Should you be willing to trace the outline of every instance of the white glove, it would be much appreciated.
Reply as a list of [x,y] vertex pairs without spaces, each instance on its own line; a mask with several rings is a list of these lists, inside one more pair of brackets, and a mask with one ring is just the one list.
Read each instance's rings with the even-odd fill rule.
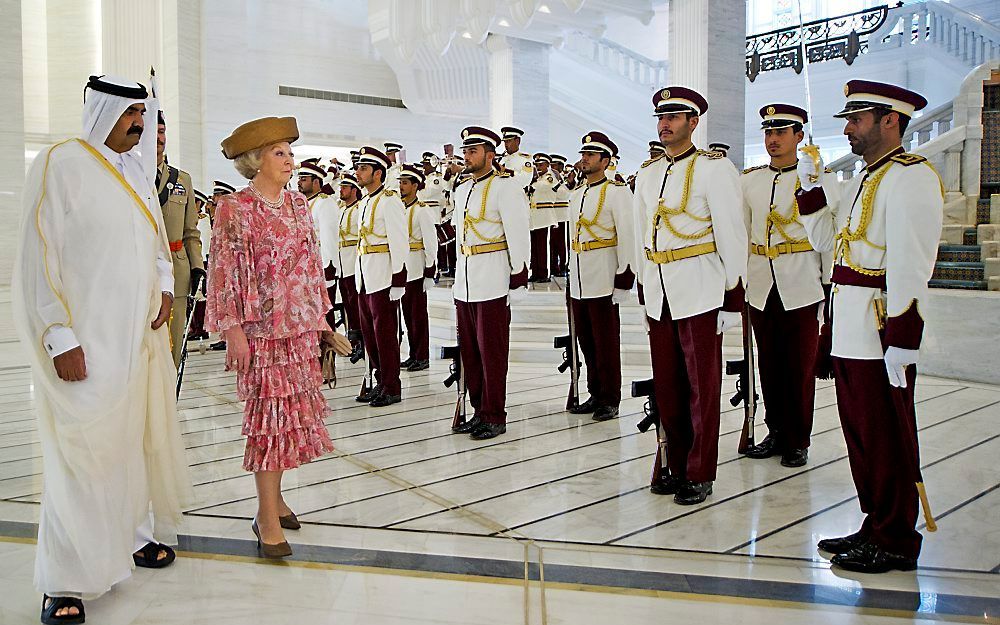
[[738,326],[741,322],[741,314],[737,312],[729,312],[720,310],[717,322],[717,334],[721,334],[731,328]]
[[628,303],[630,295],[630,291],[626,289],[622,289],[614,288],[612,296],[612,302],[616,305],[620,305]]
[[399,301],[403,296],[405,292],[405,287],[390,287],[389,296],[391,301]]
[[884,355],[885,365],[890,384],[895,387],[907,388],[906,371],[906,366],[917,363],[919,350],[906,349],[890,346]]
[[810,155],[803,153],[798,160],[797,169],[800,185],[803,191],[808,191],[814,188],[821,186],[821,176],[824,170],[822,159],[820,159],[818,168]]
[[434,287],[435,283],[433,278],[423,278],[423,289],[426,293],[429,290]]

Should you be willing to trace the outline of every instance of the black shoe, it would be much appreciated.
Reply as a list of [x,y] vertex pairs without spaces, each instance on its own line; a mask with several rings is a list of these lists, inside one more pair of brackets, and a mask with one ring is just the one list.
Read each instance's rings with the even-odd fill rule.
[[611,406],[601,406],[595,410],[592,419],[596,421],[606,421],[618,417],[620,408]]
[[595,399],[592,397],[582,403],[569,409],[570,414],[585,414],[594,413],[597,407]]
[[684,478],[672,475],[668,475],[650,485],[650,492],[659,495],[675,495],[686,482]]
[[383,390],[369,402],[369,405],[373,407],[384,407],[401,402],[401,395],[398,394],[394,395]]
[[835,554],[843,554],[855,549],[867,543],[868,540],[860,531],[847,536],[824,539],[820,540],[817,544],[818,549],[825,552]]
[[774,433],[769,433],[760,443],[750,448],[744,455],[753,459],[765,459],[777,455],[781,453],[779,447],[777,439]]
[[414,358],[410,357],[405,360],[400,362],[400,368],[402,369],[406,369],[415,362]]
[[674,498],[675,503],[682,505],[692,505],[704,502],[713,491],[713,481],[697,482],[686,481],[679,489]]
[[506,425],[504,424],[480,423],[480,425],[470,432],[470,437],[474,440],[488,440],[506,432]]
[[225,341],[219,341],[209,346],[209,350],[216,351],[224,351],[228,348]]
[[[153,542],[148,542],[143,548],[138,551],[133,553],[133,558],[134,564],[138,567],[154,569],[158,569],[167,567],[175,561],[176,555],[173,549],[167,545]],[[161,551],[165,554],[163,558],[158,558]]]
[[475,416],[463,423],[452,428],[452,433],[463,434],[471,432],[480,426],[482,423],[479,417]]
[[850,571],[875,574],[888,572],[892,570],[909,571],[917,568],[917,558],[910,558],[885,551],[871,542],[868,542],[846,553],[833,556],[831,563],[837,566]]
[[355,400],[360,403],[369,403],[378,396],[381,392],[381,387],[377,386],[370,388],[366,391],[361,391]]
[[412,372],[427,370],[429,367],[429,360],[414,360],[411,364],[407,366],[407,371]]
[[209,334],[206,332],[196,332],[188,334],[188,341],[200,341],[209,339]]
[[805,466],[808,459],[808,449],[794,449],[783,453],[780,463],[783,466],[792,468]]

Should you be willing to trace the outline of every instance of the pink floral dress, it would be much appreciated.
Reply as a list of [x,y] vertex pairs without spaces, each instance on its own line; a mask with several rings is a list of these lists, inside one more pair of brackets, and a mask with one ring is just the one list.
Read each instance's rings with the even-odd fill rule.
[[237,375],[237,398],[245,402],[242,432],[247,438],[243,467],[250,472],[292,469],[334,449],[323,420],[330,410],[320,390],[323,380],[319,358],[319,334],[331,330],[324,317],[331,306],[326,288],[317,237],[305,196],[295,192],[286,192],[283,206],[273,210],[257,198],[248,188],[221,198],[216,210],[211,246],[212,256],[209,271],[206,323],[208,330],[222,332],[239,324],[247,335],[252,361],[249,371]]

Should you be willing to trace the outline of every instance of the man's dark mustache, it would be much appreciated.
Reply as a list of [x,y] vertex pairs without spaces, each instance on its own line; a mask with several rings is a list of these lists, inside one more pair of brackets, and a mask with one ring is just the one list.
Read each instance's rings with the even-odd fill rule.
[[142,132],[143,132],[143,128],[139,126],[132,126],[127,132],[127,134],[136,134],[141,136]]

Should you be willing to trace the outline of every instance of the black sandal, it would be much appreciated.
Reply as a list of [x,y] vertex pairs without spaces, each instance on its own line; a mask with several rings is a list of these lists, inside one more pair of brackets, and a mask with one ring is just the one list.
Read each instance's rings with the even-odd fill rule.
[[[43,595],[41,618],[41,622],[45,625],[73,625],[85,623],[85,615],[83,603],[80,599],[71,597],[50,597],[47,595]],[[71,615],[55,616],[60,609],[76,608],[79,613]],[[46,602],[50,602],[47,607]]]
[[[176,555],[173,549],[167,545],[151,542],[145,545],[139,552],[133,553],[133,559],[136,566],[144,568],[156,569],[160,569],[170,565],[175,560]],[[163,551],[167,554],[163,559],[159,559],[159,551]]]

